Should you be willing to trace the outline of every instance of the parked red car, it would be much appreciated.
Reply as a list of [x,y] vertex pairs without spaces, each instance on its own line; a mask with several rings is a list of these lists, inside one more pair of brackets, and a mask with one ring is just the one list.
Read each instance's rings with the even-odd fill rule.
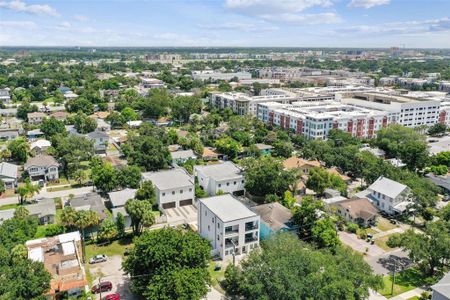
[[112,283],[108,281],[104,281],[106,282],[101,282],[101,283],[96,285],[92,287],[91,292],[95,294],[98,293],[102,292],[106,292],[112,290]]
[[120,300],[120,295],[117,293],[113,293],[115,294],[110,294],[104,297],[103,300]]

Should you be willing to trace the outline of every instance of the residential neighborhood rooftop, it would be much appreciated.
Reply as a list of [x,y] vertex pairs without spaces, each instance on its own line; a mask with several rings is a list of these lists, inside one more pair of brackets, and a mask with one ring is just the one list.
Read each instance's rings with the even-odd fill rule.
[[209,209],[219,218],[224,222],[227,222],[240,219],[257,216],[257,214],[249,209],[242,203],[230,194],[223,195],[205,198],[200,199],[199,202],[203,203]]

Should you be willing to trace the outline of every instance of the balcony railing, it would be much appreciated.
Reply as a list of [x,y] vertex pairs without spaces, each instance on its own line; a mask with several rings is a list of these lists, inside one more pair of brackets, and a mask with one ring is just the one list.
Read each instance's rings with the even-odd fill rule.
[[233,229],[225,229],[225,235],[237,234],[239,231],[239,229],[237,228]]
[[256,237],[246,237],[245,239],[245,243],[249,243],[258,241],[258,238]]
[[245,229],[246,231],[250,231],[253,230],[258,229],[258,224],[255,224],[251,223],[253,224],[247,224],[245,225]]
[[236,247],[240,245],[239,244],[238,242],[234,242],[234,246],[233,243],[229,242],[226,242],[225,244],[225,248],[233,248],[235,245]]

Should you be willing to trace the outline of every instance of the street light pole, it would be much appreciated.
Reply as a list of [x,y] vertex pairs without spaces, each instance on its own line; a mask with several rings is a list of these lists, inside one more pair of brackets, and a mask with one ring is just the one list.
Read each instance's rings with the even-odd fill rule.
[[101,281],[102,277],[99,277],[99,288],[100,294],[99,292],[100,300],[102,299],[102,292]]

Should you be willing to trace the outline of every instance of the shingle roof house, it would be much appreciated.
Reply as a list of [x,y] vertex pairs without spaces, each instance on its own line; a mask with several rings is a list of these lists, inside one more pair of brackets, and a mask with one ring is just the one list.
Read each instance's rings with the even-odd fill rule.
[[431,300],[450,300],[450,272],[447,272],[441,280],[431,287],[433,291]]
[[59,164],[52,156],[46,155],[37,155],[37,156],[29,158],[25,164],[24,168],[32,179],[37,179],[42,178],[46,180],[58,180],[59,176],[58,170]]
[[13,188],[17,185],[18,175],[18,166],[10,163],[5,162],[1,162],[3,163],[0,163],[0,178],[5,184],[6,188]]

